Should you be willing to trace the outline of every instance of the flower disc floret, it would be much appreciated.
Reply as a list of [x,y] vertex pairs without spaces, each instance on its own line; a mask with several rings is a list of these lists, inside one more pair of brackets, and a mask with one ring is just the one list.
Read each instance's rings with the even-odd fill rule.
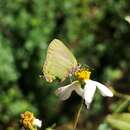
[[82,81],[90,79],[91,72],[89,70],[85,69],[81,69],[77,71],[76,70],[75,75],[78,79],[79,80],[84,80]]

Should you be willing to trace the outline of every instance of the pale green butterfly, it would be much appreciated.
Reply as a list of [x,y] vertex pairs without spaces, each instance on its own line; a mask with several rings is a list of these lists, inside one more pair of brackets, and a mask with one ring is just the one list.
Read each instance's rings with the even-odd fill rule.
[[72,74],[72,72],[78,68],[78,64],[76,59],[69,49],[65,46],[63,42],[57,39],[53,39],[48,47],[47,53],[44,65],[43,66],[43,73],[45,78],[48,82],[52,82],[53,81],[57,78],[61,80],[62,81],[63,81],[70,75],[68,74]]

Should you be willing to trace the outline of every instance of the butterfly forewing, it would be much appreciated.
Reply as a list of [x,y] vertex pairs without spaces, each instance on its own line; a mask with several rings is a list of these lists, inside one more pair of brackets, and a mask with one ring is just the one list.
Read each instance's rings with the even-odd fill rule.
[[50,44],[47,51],[47,54],[44,65],[43,66],[43,72],[45,77],[48,82],[51,82],[57,78],[61,80],[62,81],[67,77],[71,69],[75,68],[77,66],[77,62],[74,56],[70,51],[60,40],[56,39],[54,39]]

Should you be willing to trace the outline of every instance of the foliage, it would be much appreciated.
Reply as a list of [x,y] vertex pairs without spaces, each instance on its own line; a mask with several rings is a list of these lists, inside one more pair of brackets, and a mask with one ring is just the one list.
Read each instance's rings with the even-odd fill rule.
[[[73,95],[71,99],[63,103],[59,102],[54,93],[55,89],[60,85],[59,83],[51,84],[46,83],[45,80],[38,78],[41,73],[47,47],[50,41],[54,38],[58,38],[65,42],[68,47],[73,51],[79,61],[86,64],[95,69],[93,74],[92,72],[92,78],[103,82],[107,82],[117,90],[115,91],[123,92],[123,96],[130,91],[129,86],[130,77],[129,74],[130,58],[129,54],[130,50],[130,40],[129,36],[130,32],[130,26],[124,19],[125,15],[129,15],[129,1],[117,0],[108,0],[104,1],[100,0],[57,0],[53,1],[45,0],[0,0],[0,88],[1,92],[0,99],[0,129],[18,129],[18,125],[19,115],[21,112],[29,110],[40,116],[41,119],[45,120],[47,127],[55,122],[56,122],[60,125],[65,124],[72,121],[77,107],[80,102],[78,96]],[[111,102],[103,98],[97,93],[95,97],[95,100],[89,112],[84,111],[85,114],[82,117],[80,126],[89,129],[98,129],[96,128],[107,130],[112,129],[106,125],[101,125],[104,121],[106,115],[110,112],[116,111],[117,106],[122,104],[120,98],[114,98]],[[120,112],[126,111],[129,104],[128,100],[126,104]]]
[[115,114],[107,116],[107,122],[111,124],[111,126],[112,126],[117,129],[120,130],[129,130],[130,128],[130,124],[129,126],[130,120],[130,114],[128,113],[124,113],[120,114]]

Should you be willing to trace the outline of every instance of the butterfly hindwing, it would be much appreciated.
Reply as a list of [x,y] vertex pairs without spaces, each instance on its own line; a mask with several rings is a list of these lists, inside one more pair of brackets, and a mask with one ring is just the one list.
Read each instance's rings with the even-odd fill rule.
[[68,75],[70,70],[76,67],[77,65],[77,61],[74,56],[71,52],[60,40],[56,39],[54,39],[50,44],[47,51],[47,54],[44,65],[43,66],[43,72],[45,77],[48,82],[51,82],[57,78],[61,80],[62,82]]

